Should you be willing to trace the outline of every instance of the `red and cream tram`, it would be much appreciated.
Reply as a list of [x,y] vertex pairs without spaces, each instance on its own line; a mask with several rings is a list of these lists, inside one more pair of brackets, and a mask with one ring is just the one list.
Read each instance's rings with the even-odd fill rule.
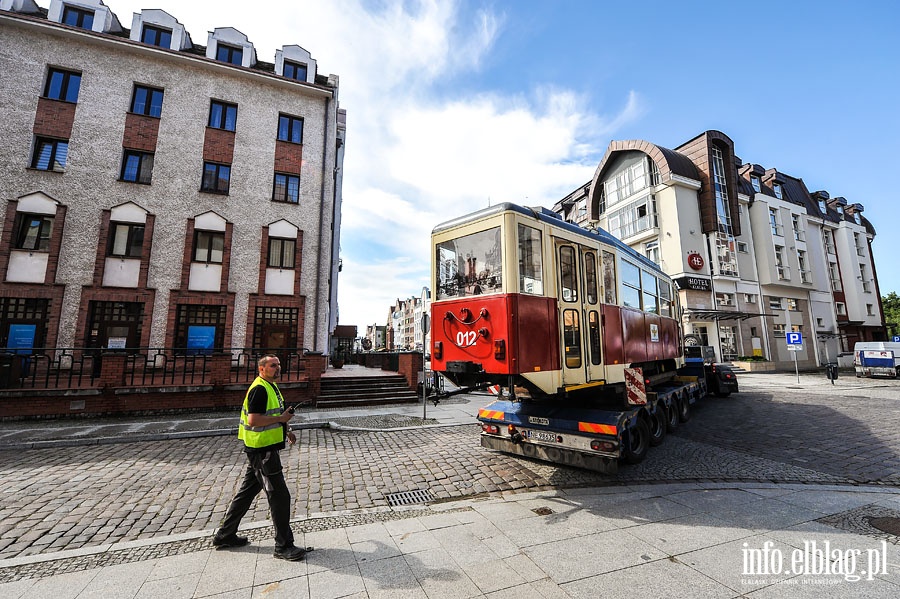
[[601,397],[608,391],[623,392],[627,369],[640,369],[646,379],[671,376],[682,363],[679,311],[671,280],[652,262],[602,230],[588,230],[563,221],[553,212],[503,203],[436,226],[432,234],[432,368],[463,387],[499,385],[510,390],[515,397]]

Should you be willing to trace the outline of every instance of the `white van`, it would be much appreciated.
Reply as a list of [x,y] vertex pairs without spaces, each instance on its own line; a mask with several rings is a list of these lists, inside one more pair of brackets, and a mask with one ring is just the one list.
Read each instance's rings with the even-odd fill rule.
[[900,343],[894,342],[859,342],[854,345],[854,366],[857,377],[868,376],[881,376],[896,377],[900,376]]

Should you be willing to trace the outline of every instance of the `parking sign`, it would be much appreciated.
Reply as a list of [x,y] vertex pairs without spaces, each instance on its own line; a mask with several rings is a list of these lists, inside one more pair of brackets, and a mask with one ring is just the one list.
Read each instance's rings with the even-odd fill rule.
[[893,338],[893,342],[900,342],[900,335],[894,335]]
[[786,334],[786,341],[788,349],[792,349],[799,348],[802,344],[802,333],[798,332],[790,332]]

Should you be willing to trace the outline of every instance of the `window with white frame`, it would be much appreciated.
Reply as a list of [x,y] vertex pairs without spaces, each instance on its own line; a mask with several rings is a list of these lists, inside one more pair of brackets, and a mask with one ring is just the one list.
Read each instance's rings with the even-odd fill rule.
[[756,304],[757,302],[757,295],[755,294],[748,294],[744,293],[744,299],[745,303],[750,304]]
[[655,263],[659,265],[660,261],[659,241],[653,241],[647,242],[644,246],[644,250],[645,256],[651,260]]
[[806,251],[802,250],[798,250],[798,260],[801,278],[802,283],[811,283],[811,273],[808,267],[808,263],[806,253]]
[[827,212],[827,204],[825,200],[820,199],[819,201],[818,199],[818,206],[820,211],[824,216]]
[[751,175],[750,180],[751,180],[751,184],[755,192],[757,192],[757,193],[761,191],[761,186],[760,179],[759,177],[755,175]]
[[782,298],[773,296],[769,296],[769,308],[775,310],[782,310]]
[[833,292],[834,291],[841,291],[842,287],[837,262],[829,262],[829,275]]
[[642,157],[636,161],[623,167],[604,183],[604,196],[606,205],[610,206],[635,194],[648,187],[654,185],[658,176],[654,162],[646,157]]
[[733,305],[733,298],[732,294],[727,293],[717,292],[716,297],[717,304],[721,306],[729,306]]
[[863,264],[859,264],[860,279],[862,283],[862,287],[863,291],[867,293],[870,292],[870,283],[867,275],[866,266]]
[[801,217],[797,214],[792,214],[792,227],[794,239],[798,241],[805,241],[805,237],[804,232],[802,229]]
[[836,255],[833,231],[827,229],[823,231],[823,238],[826,251],[827,254]]
[[783,191],[782,186],[781,184],[776,182],[777,183],[773,183],[773,190],[775,197],[779,199],[783,199]]
[[874,315],[874,305],[872,304],[866,304],[867,315],[871,316]]
[[859,225],[861,224],[861,217],[859,213],[860,212],[855,212],[853,216],[854,216],[854,222]]
[[799,311],[799,307],[798,302],[796,299],[792,298],[787,298],[787,307],[789,311]]
[[773,336],[778,337],[785,337],[785,325],[783,324],[775,323],[773,326]]
[[769,208],[769,220],[772,233],[775,236],[782,236],[782,228],[780,222],[779,213],[778,209],[774,208]]
[[861,256],[865,256],[864,249],[864,245],[861,240],[862,239],[860,234],[854,231],[854,242],[856,250],[857,255]]
[[785,265],[784,258],[784,246],[776,245],[775,248],[775,260],[777,275],[780,280],[790,280],[790,271],[789,267]]
[[620,239],[624,239],[658,226],[655,196],[651,194],[643,197],[611,213],[608,220],[608,227],[611,234]]
[[846,307],[844,303],[840,302],[836,302],[835,305],[837,314],[840,315],[846,315]]
[[748,253],[748,247],[747,243],[743,242],[737,242],[737,251],[740,253]]

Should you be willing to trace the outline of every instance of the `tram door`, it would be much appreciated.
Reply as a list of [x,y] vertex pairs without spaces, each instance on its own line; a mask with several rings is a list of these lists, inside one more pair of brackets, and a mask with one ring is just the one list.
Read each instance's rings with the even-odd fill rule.
[[586,329],[584,320],[585,308],[585,296],[580,267],[581,259],[579,246],[571,243],[557,242],[556,247],[558,266],[558,290],[559,318],[561,339],[562,379],[563,386],[583,384],[589,381],[586,356],[587,345],[585,341]]

